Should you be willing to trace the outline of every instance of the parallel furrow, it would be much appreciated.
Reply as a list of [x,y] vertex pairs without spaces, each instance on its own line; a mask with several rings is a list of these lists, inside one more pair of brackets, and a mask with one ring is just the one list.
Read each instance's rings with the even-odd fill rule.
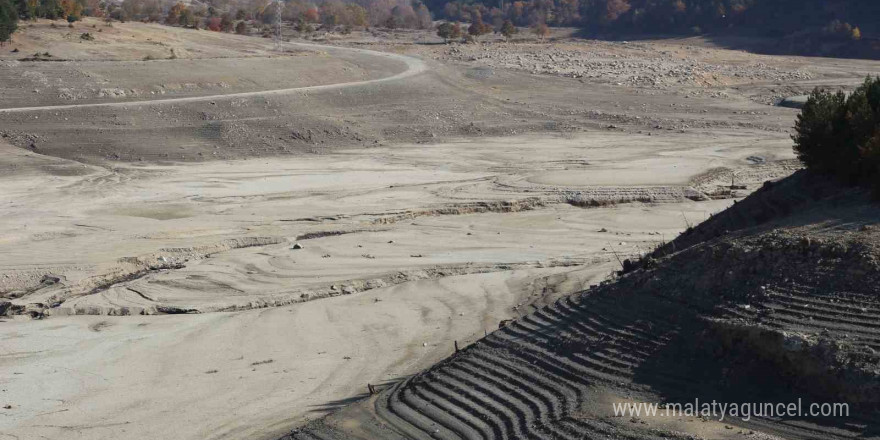
[[[455,433],[461,438],[469,440],[477,440],[490,438],[481,429],[454,416],[439,406],[429,398],[425,398],[423,394],[417,392],[414,388],[409,386],[401,389],[399,394],[402,406],[407,407],[412,411],[418,413],[421,417],[429,419]],[[427,432],[431,432],[430,428],[420,425]]]
[[536,395],[543,396],[551,410],[552,418],[560,418],[576,406],[578,394],[578,387],[563,379],[555,380],[553,375],[538,369],[533,364],[527,364],[519,359],[504,360],[499,356],[491,356],[475,350],[467,360],[476,367],[500,376],[523,389],[527,389]]
[[531,408],[512,396],[500,390],[494,386],[486,383],[449,365],[442,373],[435,375],[436,380],[444,384],[457,393],[477,405],[485,408],[495,414],[503,423],[509,438],[525,438],[529,429],[529,425],[533,424],[536,419],[536,414]]
[[393,388],[381,394],[374,404],[376,413],[380,419],[406,436],[416,440],[426,440],[433,437],[426,433],[432,433],[434,438],[446,440],[461,438],[450,430],[419,413],[399,400],[401,388],[405,382],[401,382]]
[[416,393],[426,400],[445,411],[450,415],[472,427],[479,432],[482,437],[489,439],[493,439],[506,438],[500,424],[495,420],[489,421],[485,411],[477,411],[479,416],[474,414],[469,410],[468,405],[452,393],[427,381],[426,381],[413,388]]
[[503,401],[509,402],[523,407],[527,407],[531,413],[524,417],[527,421],[528,429],[528,437],[533,438],[544,438],[557,435],[556,430],[551,422],[557,418],[556,413],[551,409],[554,405],[546,395],[536,392],[534,385],[527,385],[516,379],[497,370],[490,370],[495,377],[476,370],[472,364],[463,359],[454,363],[450,368],[455,368],[479,381],[494,387],[504,393]]

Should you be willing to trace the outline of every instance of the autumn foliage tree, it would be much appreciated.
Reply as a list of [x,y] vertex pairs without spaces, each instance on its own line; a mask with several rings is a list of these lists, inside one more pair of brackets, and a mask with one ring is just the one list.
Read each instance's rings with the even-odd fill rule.
[[606,5],[604,19],[610,22],[615,21],[632,8],[628,0],[607,0]]
[[207,19],[206,26],[209,30],[217,32],[221,31],[221,19],[222,18],[214,16],[216,17],[210,17]]
[[223,13],[220,18],[220,30],[224,32],[232,32],[234,25],[231,14],[229,13]]
[[468,34],[472,36],[474,39],[478,39],[480,36],[491,32],[491,28],[483,22],[481,14],[475,14],[469,27],[468,28]]
[[823,28],[822,32],[830,38],[828,39],[852,40],[856,41],[862,39],[861,31],[858,27],[854,27],[850,23],[842,22],[839,20],[834,20]]
[[543,22],[538,22],[533,28],[533,33],[537,36],[543,41],[550,33],[549,27]]
[[78,1],[74,0],[61,0],[60,4],[62,12],[62,16],[70,21],[68,22],[78,21],[81,17],[84,5]]
[[175,25],[180,23],[180,18],[184,10],[186,10],[186,6],[182,3],[178,2],[170,8],[165,20],[166,24]]

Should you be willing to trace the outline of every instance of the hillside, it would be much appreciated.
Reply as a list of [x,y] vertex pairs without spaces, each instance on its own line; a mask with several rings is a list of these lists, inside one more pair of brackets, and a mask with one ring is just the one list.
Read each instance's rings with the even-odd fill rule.
[[[877,407],[880,388],[880,335],[876,321],[880,317],[878,248],[880,208],[864,191],[846,188],[801,172],[755,193],[667,246],[671,255],[657,259],[616,280],[563,299],[511,323],[432,368],[392,385],[381,393],[291,434],[288,438],[606,438],[876,438]],[[696,417],[614,417],[612,402],[692,402],[697,397],[700,401],[741,402],[849,402],[851,411],[849,418],[753,417],[750,421],[703,419]]]

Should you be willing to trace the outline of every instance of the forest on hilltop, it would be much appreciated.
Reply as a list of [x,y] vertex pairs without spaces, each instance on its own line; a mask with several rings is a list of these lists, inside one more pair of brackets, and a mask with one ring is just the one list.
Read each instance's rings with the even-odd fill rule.
[[880,24],[880,2],[859,0],[488,0],[427,0],[427,6],[440,17],[452,20],[469,21],[473,13],[492,16],[500,15],[521,26],[543,22],[551,26],[565,26],[584,27],[595,32],[613,30],[632,32],[665,33],[713,32],[729,30],[748,30],[774,36],[787,35],[809,27],[825,27],[835,20],[876,33]]
[[850,0],[456,0],[426,0],[426,4],[436,17],[452,21],[472,21],[477,16],[494,27],[497,32],[507,19],[517,26],[536,26],[540,24],[583,28],[582,35],[597,37],[647,35],[726,35],[773,38],[776,46],[764,48],[775,52],[845,56],[862,56],[875,57],[880,55],[880,1]]
[[[605,37],[617,35],[729,35],[777,38],[779,52],[858,56],[862,52],[880,54],[880,1],[850,0],[453,0],[283,0],[281,20],[295,24],[298,31],[311,32],[320,27],[330,31],[340,25],[347,29],[372,27],[429,29],[436,19],[457,22],[483,21],[498,33],[507,21],[517,26],[562,26],[583,28],[583,35]],[[271,0],[208,0],[204,2],[185,2],[176,0],[0,0],[0,22],[38,17],[74,21],[84,14],[121,20],[139,20],[225,31],[244,30],[236,22],[259,26],[274,23],[277,11]],[[14,22],[4,28],[14,31]],[[0,35],[5,25],[0,23]]]

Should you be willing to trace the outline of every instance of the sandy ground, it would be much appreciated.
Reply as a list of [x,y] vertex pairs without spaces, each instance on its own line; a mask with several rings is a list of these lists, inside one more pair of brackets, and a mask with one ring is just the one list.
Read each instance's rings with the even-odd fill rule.
[[[448,53],[449,47],[376,41],[333,41],[341,47],[290,44],[286,55],[271,54],[267,40],[133,23],[106,28],[95,42],[76,42],[70,31],[39,22],[16,37],[22,53],[2,56],[4,108],[0,115],[0,293],[23,313],[0,321],[0,405],[0,434],[15,438],[269,438],[364,394],[367,386],[413,374],[452,353],[454,341],[470,343],[505,320],[605,279],[626,258],[652,249],[771,180],[796,170],[787,133],[796,111],[763,105],[776,76],[726,83],[661,83],[662,87],[616,84],[614,70],[640,68],[622,64],[596,81],[505,65],[505,52],[474,59]],[[809,72],[797,81],[849,85],[878,64],[851,61],[823,70],[830,62],[779,58],[778,72]],[[22,61],[20,57],[57,43],[67,62]],[[700,49],[717,63],[749,56],[719,49]],[[178,58],[141,61],[145,56],[173,49]],[[614,55],[618,45],[595,46]],[[622,48],[628,58],[642,49]],[[671,55],[657,62],[673,64]]]
[[[628,148],[644,161],[613,161],[611,151],[621,149],[622,135],[600,133],[591,138],[470,140],[418,149],[408,145],[276,161],[262,159],[170,166],[126,166],[108,170],[21,152],[19,160],[77,172],[46,174],[34,164],[5,179],[2,268],[4,289],[34,290],[14,302],[53,304],[44,320],[13,319],[3,342],[2,399],[14,407],[4,412],[3,431],[20,437],[116,438],[127,433],[171,438],[241,438],[277,434],[306,417],[318,416],[338,402],[362,394],[367,382],[377,383],[416,372],[451,353],[451,340],[467,342],[497,327],[499,321],[531,309],[527,305],[584,288],[605,278],[624,257],[645,251],[730,204],[729,200],[694,202],[687,199],[658,204],[634,203],[599,209],[576,208],[560,199],[561,188],[573,192],[611,183],[654,190],[681,182],[678,169],[661,157],[675,155],[691,175],[719,165],[750,166],[740,155],[787,155],[785,147],[748,149],[722,159],[714,157],[730,146],[673,145],[650,152],[635,144]],[[470,213],[474,202],[523,200],[523,211]],[[617,177],[600,173],[587,181],[564,170],[588,168],[594,157],[605,168],[618,168]],[[216,313],[166,316],[108,316],[173,310]],[[271,239],[232,251],[224,243],[250,237]],[[546,154],[527,160],[522,155],[539,141]],[[163,260],[186,267],[143,271]],[[316,232],[319,238],[297,238]],[[259,309],[227,313],[218,310]],[[178,427],[170,437],[166,426]]]
[[[686,198],[709,199],[702,191],[704,171],[722,168],[758,171],[750,183],[754,185],[786,168],[768,169],[748,162],[747,157],[790,158],[786,144],[767,141],[757,146],[742,146],[735,137],[705,147],[702,139],[680,140],[674,144],[640,143],[622,134],[598,133],[570,138],[525,137],[452,143],[419,148],[405,145],[273,161],[262,159],[169,166],[131,165],[105,169],[19,152],[21,161],[42,159],[53,164],[49,171],[12,174],[2,202],[5,210],[3,242],[8,248],[0,262],[8,271],[0,283],[4,290],[28,295],[21,300],[51,304],[103,290],[60,307],[62,311],[82,304],[150,307],[137,298],[150,292],[121,294],[117,288],[103,289],[144,267],[170,267],[192,259],[204,278],[229,277],[212,284],[205,280],[204,288],[230,287],[230,297],[182,298],[156,291],[163,303],[187,308],[245,307],[255,296],[290,302],[311,290],[347,279],[366,279],[369,274],[404,267],[466,269],[469,263],[490,270],[494,264],[552,264],[555,259],[585,260],[599,252],[606,258],[640,253],[640,242],[657,243],[727,205],[728,201],[696,203]],[[675,203],[672,209],[625,204],[605,210],[584,210],[571,205],[586,201],[627,201],[631,199]],[[302,241],[305,249],[290,249],[299,236],[328,233],[355,232]],[[639,228],[641,212],[658,212],[658,221]],[[230,264],[222,254],[207,259],[211,253],[247,246],[229,254],[236,262]],[[545,154],[527,159],[525,155],[538,144]],[[65,282],[46,286],[45,275],[62,278]],[[602,227],[611,231],[614,249],[608,249],[609,233],[598,232]],[[463,215],[482,208],[493,213]],[[259,269],[241,271],[241,265],[256,265]],[[630,234],[618,241],[614,233]]]
[[549,272],[527,270],[408,283],[363,294],[310,302],[294,307],[283,307],[235,313],[214,313],[195,316],[79,317],[16,323],[14,331],[3,334],[3,402],[14,402],[14,411],[5,411],[2,424],[4,435],[21,438],[117,438],[128,435],[169,439],[254,438],[280,432],[304,416],[315,416],[344,403],[346,399],[365,394],[367,383],[377,384],[402,377],[436,362],[453,351],[449,340],[471,341],[496,324],[496,320],[528,292],[526,283]]

